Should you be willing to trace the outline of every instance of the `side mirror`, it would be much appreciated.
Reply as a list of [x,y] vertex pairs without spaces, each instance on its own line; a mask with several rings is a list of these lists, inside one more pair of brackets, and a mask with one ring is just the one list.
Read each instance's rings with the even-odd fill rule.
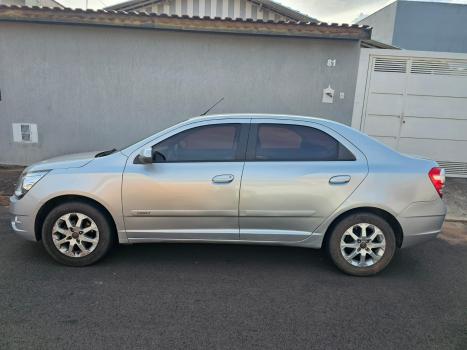
[[146,164],[153,163],[152,150],[152,148],[150,147],[142,149],[139,153],[139,159],[141,163]]

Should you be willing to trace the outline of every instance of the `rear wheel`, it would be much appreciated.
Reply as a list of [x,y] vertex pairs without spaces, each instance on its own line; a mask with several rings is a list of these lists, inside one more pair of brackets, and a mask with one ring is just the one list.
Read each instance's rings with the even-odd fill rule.
[[339,269],[348,274],[358,276],[364,276],[373,275],[384,269],[392,259],[396,248],[396,242],[394,232],[391,226],[381,217],[371,213],[356,213],[345,218],[336,225],[331,233],[328,243],[328,251],[334,263]]
[[86,203],[77,201],[64,203],[59,205],[50,211],[45,220],[42,229],[42,242],[47,252],[57,261],[63,264],[71,266],[84,266],[92,264],[96,262],[106,254],[112,245],[112,228],[106,216],[96,207]]

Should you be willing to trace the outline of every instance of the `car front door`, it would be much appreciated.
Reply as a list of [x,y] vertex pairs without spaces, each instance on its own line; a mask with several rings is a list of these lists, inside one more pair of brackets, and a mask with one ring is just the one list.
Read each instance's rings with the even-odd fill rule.
[[366,159],[362,153],[344,138],[326,127],[316,123],[301,121],[252,119],[246,160],[242,180],[239,216],[241,240],[271,242],[298,242],[309,238],[322,221],[336,210],[364,179],[368,171]]
[[238,213],[239,193],[250,119],[223,119],[206,122],[197,122],[173,131],[168,135],[143,147],[152,147],[153,163],[143,164],[138,159],[139,150],[134,152],[128,161],[123,175],[122,192],[123,213],[127,235],[130,241],[187,240],[239,240]]

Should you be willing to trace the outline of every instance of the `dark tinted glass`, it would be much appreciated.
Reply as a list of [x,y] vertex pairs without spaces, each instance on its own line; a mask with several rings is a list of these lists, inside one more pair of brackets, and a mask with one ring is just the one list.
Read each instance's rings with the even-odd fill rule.
[[241,124],[221,124],[217,125],[212,125],[193,128],[175,135],[161,142],[153,147],[153,157],[156,162],[170,162],[231,161],[235,160],[238,148],[240,129]]
[[335,139],[323,131],[310,127],[305,126],[281,124],[259,124],[256,143],[256,160],[275,161],[326,161],[349,160],[355,160],[354,155],[344,146]]

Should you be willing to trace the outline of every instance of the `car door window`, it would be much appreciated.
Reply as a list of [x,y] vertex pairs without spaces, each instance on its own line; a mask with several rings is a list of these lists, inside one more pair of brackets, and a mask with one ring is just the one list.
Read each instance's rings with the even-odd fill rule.
[[255,160],[262,161],[348,161],[355,160],[354,156],[349,150],[333,137],[326,133],[318,129],[311,127],[299,125],[283,124],[259,124],[257,128],[254,157]]
[[212,125],[196,127],[179,133],[153,146],[153,159],[157,162],[210,162],[233,161],[238,160],[241,124],[217,124]]

